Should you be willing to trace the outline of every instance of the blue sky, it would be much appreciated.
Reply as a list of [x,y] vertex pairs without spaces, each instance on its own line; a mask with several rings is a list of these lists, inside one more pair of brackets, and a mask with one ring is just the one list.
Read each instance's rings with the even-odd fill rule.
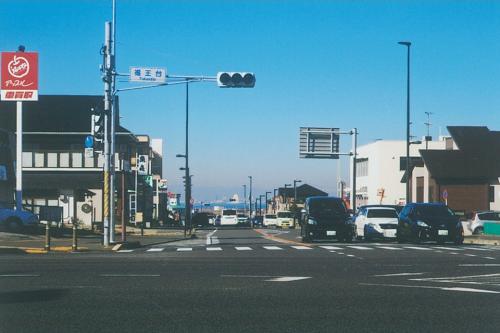
[[[412,109],[413,135],[424,136],[425,111],[434,112],[432,134],[436,138],[440,126],[444,135],[446,125],[487,125],[492,129],[497,129],[500,100],[500,2],[493,1],[160,1],[137,1],[117,0],[117,69],[125,73],[130,66],[165,66],[170,74],[213,75],[219,71],[254,71],[257,78],[255,89],[219,89],[214,82],[193,84],[190,90],[191,143],[190,149],[195,199],[202,200],[221,198],[241,191],[251,174],[258,194],[298,178],[330,192],[334,192],[337,162],[330,160],[302,160],[298,158],[298,131],[300,126],[358,128],[360,145],[378,139],[401,139],[405,138],[406,64],[406,49],[396,43],[400,40],[412,40]],[[0,0],[0,45],[2,51],[15,50],[20,43],[40,54],[40,94],[102,94],[99,66],[101,59],[99,52],[104,36],[104,22],[111,19],[111,0],[77,1],[44,1]],[[137,133],[144,133],[164,139],[164,172],[172,190],[182,192],[180,161],[175,154],[184,152],[184,88],[172,86],[120,94],[122,125]],[[344,137],[341,146],[349,151],[350,138]],[[346,179],[347,160],[343,159],[342,173]],[[131,86],[126,82],[119,82],[121,88]]]

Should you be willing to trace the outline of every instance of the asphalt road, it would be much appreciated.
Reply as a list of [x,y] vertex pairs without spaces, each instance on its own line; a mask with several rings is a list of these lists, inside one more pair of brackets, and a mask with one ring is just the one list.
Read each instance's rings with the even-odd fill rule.
[[497,332],[500,325],[500,249],[492,247],[425,244],[421,245],[386,243],[352,243],[323,242],[305,245],[298,242],[297,231],[226,229],[214,231],[204,231],[198,239],[164,244],[118,253],[92,253],[33,255],[0,255],[0,332]]

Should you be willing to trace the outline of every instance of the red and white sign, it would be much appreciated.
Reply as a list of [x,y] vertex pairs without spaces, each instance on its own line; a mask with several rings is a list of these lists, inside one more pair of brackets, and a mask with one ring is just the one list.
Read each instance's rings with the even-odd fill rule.
[[1,83],[0,87],[1,91],[1,101],[38,101],[38,53],[34,52],[1,52]]

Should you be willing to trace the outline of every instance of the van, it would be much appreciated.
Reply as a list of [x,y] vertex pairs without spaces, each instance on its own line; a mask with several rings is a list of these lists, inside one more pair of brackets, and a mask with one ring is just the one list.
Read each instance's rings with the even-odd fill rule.
[[238,221],[237,212],[235,209],[223,209],[222,212],[220,223],[221,226],[234,226],[238,225]]

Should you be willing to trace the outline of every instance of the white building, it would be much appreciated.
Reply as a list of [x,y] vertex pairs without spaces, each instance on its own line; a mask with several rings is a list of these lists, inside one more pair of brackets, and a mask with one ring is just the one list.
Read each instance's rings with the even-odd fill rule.
[[[358,147],[357,152],[357,168],[356,172],[357,206],[369,204],[405,204],[406,188],[404,183],[400,182],[405,172],[400,167],[400,158],[406,156],[406,141],[388,140],[377,140],[377,141]],[[410,157],[420,157],[419,150],[426,149],[426,144],[429,149],[445,149],[446,145],[446,137],[442,137],[437,141],[430,141],[426,143],[416,144],[410,146]]]

